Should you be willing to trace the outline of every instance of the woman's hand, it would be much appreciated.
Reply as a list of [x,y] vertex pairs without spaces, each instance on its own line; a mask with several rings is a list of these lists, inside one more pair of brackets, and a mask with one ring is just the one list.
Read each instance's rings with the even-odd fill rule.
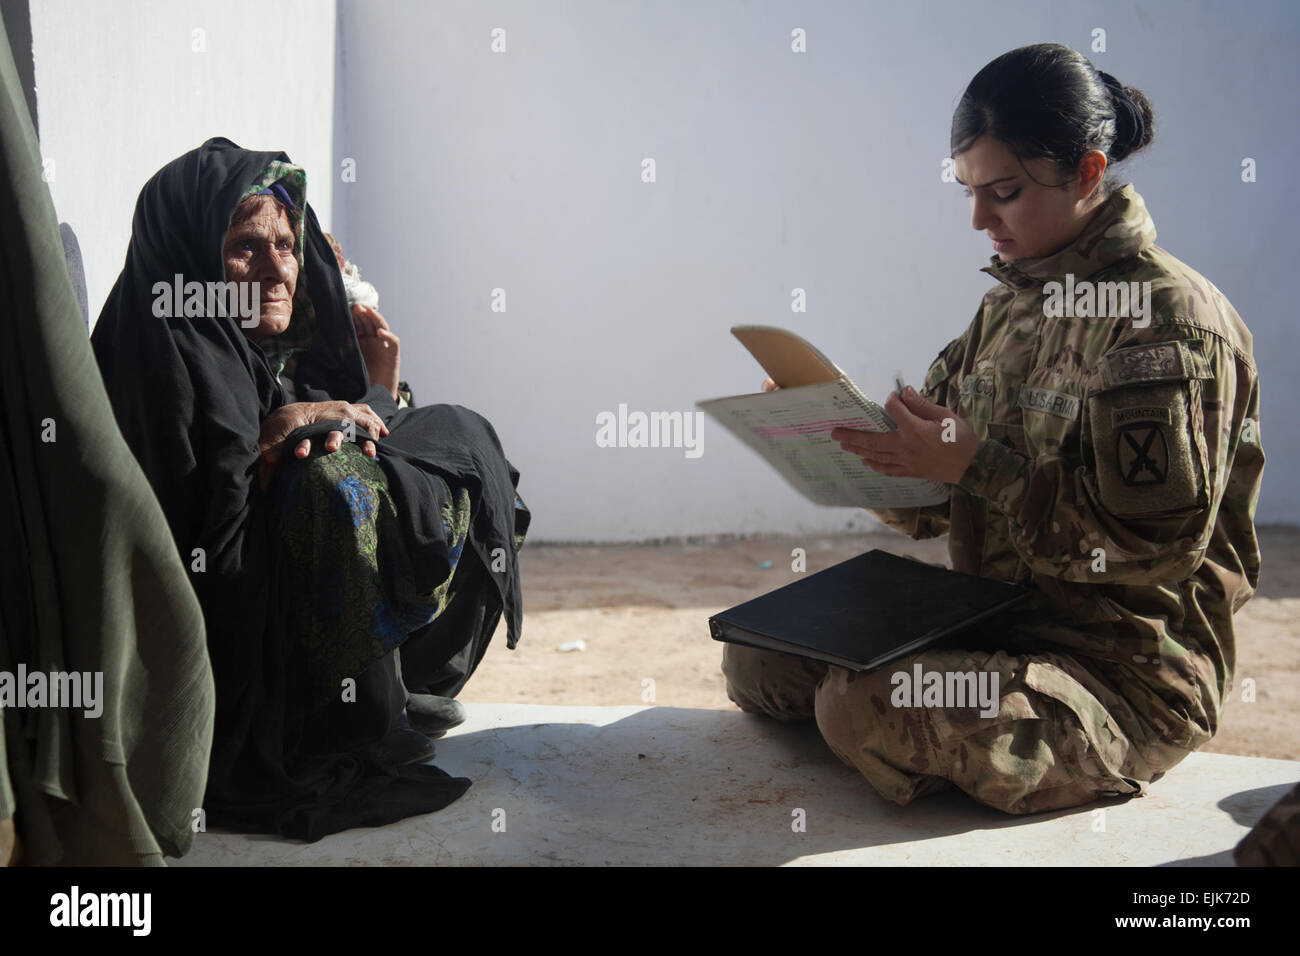
[[761,390],[764,392],[774,391],[779,389],[779,386],[769,377],[762,382]]
[[895,391],[883,407],[899,427],[895,431],[883,433],[866,432],[841,428],[832,429],[831,437],[839,442],[844,450],[859,457],[867,467],[889,476],[924,478],[956,484],[974,457],[980,443],[972,428],[951,410],[923,399],[913,388],[907,386],[901,399]]
[[399,359],[400,341],[392,332],[388,324],[378,310],[361,304],[354,304],[351,310],[358,341],[372,385],[381,384],[388,389],[396,401],[398,395],[400,357]]
[[[273,411],[263,422],[259,436],[259,479],[263,492],[268,488],[275,469],[282,457],[284,440],[295,429],[318,421],[339,419],[354,422],[374,439],[387,435],[388,428],[368,404],[352,404],[341,400],[315,403],[292,403]],[[327,453],[333,453],[341,447],[343,438],[342,431],[333,430],[325,437],[324,446]],[[311,453],[311,439],[302,439],[294,450],[295,458],[304,459]],[[373,440],[366,440],[363,444],[364,453],[371,458],[377,457],[377,450]]]

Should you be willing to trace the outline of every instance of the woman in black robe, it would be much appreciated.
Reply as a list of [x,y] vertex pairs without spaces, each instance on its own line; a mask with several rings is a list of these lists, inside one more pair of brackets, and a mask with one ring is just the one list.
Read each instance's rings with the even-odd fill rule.
[[[519,638],[522,608],[517,557],[530,515],[515,491],[518,478],[489,422],[461,406],[399,407],[387,385],[371,382],[350,314],[337,261],[305,196],[305,175],[282,153],[248,151],[218,137],[161,168],[139,194],[125,266],[107,300],[91,340],[117,420],[162,505],[204,612],[217,695],[215,739],[204,808],[209,822],[314,840],[330,832],[436,810],[460,796],[470,783],[429,765],[405,765],[398,745],[408,693],[454,697],[474,670],[503,615],[510,648]],[[260,285],[255,312],[234,314],[220,294],[228,281]],[[282,380],[291,384],[295,401],[288,403]]]

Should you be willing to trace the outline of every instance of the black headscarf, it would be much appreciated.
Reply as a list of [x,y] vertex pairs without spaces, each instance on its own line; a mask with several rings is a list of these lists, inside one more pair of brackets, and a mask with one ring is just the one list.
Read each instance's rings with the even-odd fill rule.
[[[223,281],[223,242],[237,204],[273,161],[290,162],[284,153],[243,150],[225,138],[214,138],[165,166],[144,186],[137,203],[126,261],[91,338],[118,422],[159,499],[204,610],[217,694],[215,738],[205,807],[209,821],[312,839],[352,826],[375,825],[440,808],[461,795],[470,783],[427,765],[396,770],[350,755],[308,756],[299,752],[306,691],[271,529],[269,498],[258,488],[258,436],[262,421],[286,399],[263,349],[246,338],[235,319],[155,316],[155,283]],[[490,423],[463,407],[443,405],[399,410],[383,386],[370,388],[335,257],[310,206],[304,203],[300,279],[312,311],[310,347],[296,355],[297,400],[369,402],[391,430],[377,446],[406,537],[405,547],[424,593],[446,580],[450,568],[440,509],[440,476],[469,489],[476,506],[465,551],[493,569],[478,620],[494,626],[504,610],[510,647],[518,641],[522,609],[513,533],[525,530],[528,514],[513,507],[518,473],[506,460]],[[298,299],[287,337],[303,329]],[[201,548],[205,570],[196,570],[195,550]]]

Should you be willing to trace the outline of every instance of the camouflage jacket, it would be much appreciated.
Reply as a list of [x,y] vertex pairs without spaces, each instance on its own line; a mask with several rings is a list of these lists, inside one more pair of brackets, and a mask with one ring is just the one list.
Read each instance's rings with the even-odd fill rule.
[[872,512],[896,529],[917,538],[947,534],[955,570],[1029,585],[1035,593],[1023,609],[1001,619],[994,639],[1009,650],[1065,650],[1108,681],[1170,742],[1196,747],[1215,733],[1236,663],[1232,614],[1254,593],[1261,565],[1254,518],[1264,460],[1259,429],[1259,390],[1249,330],[1214,284],[1154,244],[1156,231],[1141,197],[1129,185],[1111,195],[1073,244],[1048,257],[1004,264],[997,256],[985,270],[997,278],[968,329],[944,349],[928,371],[923,392],[969,422],[981,440],[976,456],[943,506]]

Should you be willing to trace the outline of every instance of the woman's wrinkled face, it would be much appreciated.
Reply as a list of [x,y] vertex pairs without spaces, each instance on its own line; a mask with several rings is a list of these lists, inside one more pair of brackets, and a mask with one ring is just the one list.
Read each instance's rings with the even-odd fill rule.
[[979,138],[967,149],[953,158],[956,177],[970,195],[973,228],[985,232],[993,243],[993,251],[1005,262],[1049,256],[1070,244],[1080,234],[1097,205],[1093,194],[1105,168],[1105,156],[1096,150],[1085,155],[1074,178],[1046,158],[1021,161],[1006,144],[987,135]]
[[290,323],[299,265],[294,254],[295,235],[287,213],[272,196],[252,196],[242,202],[232,219],[235,223],[227,232],[223,252],[226,280],[240,283],[259,282],[260,323],[244,331],[254,342],[284,332]]

